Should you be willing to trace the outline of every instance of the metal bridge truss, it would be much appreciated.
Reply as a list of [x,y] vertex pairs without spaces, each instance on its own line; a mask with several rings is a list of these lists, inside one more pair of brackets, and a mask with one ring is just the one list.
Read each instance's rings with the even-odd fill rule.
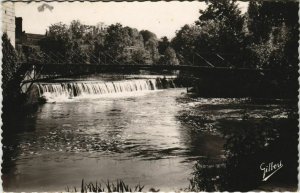
[[[191,73],[191,74],[200,72],[205,73],[214,69],[214,71],[231,69],[232,65],[220,54],[216,53],[193,53],[193,62],[187,61],[187,64],[183,65],[182,64],[178,65],[150,64],[140,64],[134,61],[129,64],[125,64],[112,57],[110,54],[104,52],[96,54],[99,56],[97,56],[92,53],[83,56],[78,53],[70,53],[74,56],[71,61],[68,61],[65,56],[59,53],[48,52],[44,54],[44,61],[40,61],[28,62],[24,64],[27,68],[21,87],[26,87],[25,92],[27,92],[34,82],[52,80],[58,78],[65,78],[74,76],[87,75],[104,72],[118,72],[130,74],[135,74],[139,72],[139,70],[146,70],[158,72],[165,70],[178,70]],[[213,57],[214,61],[211,61]]]

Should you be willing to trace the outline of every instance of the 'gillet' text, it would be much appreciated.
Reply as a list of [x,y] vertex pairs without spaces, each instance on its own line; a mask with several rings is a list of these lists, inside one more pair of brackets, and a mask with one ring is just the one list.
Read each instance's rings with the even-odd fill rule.
[[283,167],[282,161],[278,162],[280,163],[275,163],[271,162],[267,164],[266,163],[262,163],[260,166],[260,168],[263,172],[263,177],[262,181],[266,181],[269,178],[276,172],[281,168]]

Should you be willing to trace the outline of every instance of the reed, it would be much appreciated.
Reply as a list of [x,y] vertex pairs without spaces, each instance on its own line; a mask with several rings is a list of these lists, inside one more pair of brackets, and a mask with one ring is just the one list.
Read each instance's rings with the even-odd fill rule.
[[[91,182],[89,183],[85,183],[83,178],[82,180],[80,192],[84,193],[89,192],[142,192],[142,191],[144,187],[139,184],[133,187],[131,187],[128,185],[122,180],[118,180],[114,183],[109,181],[101,183],[96,181],[95,183]],[[76,187],[71,188],[67,186],[65,190],[67,191],[65,192],[78,192]]]

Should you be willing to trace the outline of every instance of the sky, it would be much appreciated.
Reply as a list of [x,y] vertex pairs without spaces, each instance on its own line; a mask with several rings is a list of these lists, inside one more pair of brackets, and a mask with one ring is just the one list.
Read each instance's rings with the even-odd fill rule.
[[[53,9],[44,9],[44,11],[39,11],[38,9],[43,3],[34,2],[30,3],[23,3],[19,2],[15,3],[15,16],[23,18],[23,29],[28,33],[44,34],[47,28],[52,24],[62,22],[68,24],[73,20],[80,20],[83,24],[92,25],[102,22],[106,25],[120,23],[124,26],[128,26],[140,30],[148,30],[154,32],[158,38],[165,36],[171,39],[175,36],[175,32],[181,28],[184,24],[192,24],[197,20],[200,15],[199,10],[207,8],[205,2],[194,1],[190,2],[181,2],[177,1],[167,2],[163,1],[155,2],[151,2],[146,2],[66,2],[62,3],[56,2],[46,3],[53,7]],[[243,14],[247,10],[248,2],[238,2],[240,8]]]

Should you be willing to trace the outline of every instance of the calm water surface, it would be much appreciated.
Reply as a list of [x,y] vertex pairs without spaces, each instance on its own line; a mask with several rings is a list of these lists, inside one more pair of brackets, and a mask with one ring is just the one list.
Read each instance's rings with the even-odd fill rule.
[[[223,147],[224,141],[216,129],[219,119],[240,119],[246,111],[250,117],[258,118],[266,116],[283,117],[287,114],[280,105],[245,105],[244,99],[195,99],[187,96],[184,89],[167,89],[158,91],[151,91],[138,96],[114,97],[91,99],[70,100],[66,102],[48,103],[39,107],[38,111],[18,124],[24,132],[17,134],[14,139],[15,143],[5,147],[8,151],[12,152],[2,178],[4,182],[4,191],[63,191],[67,187],[79,187],[83,178],[88,182],[122,179],[127,183],[133,185],[140,183],[146,186],[144,191],[148,191],[152,186],[163,191],[179,190],[188,186],[189,178],[196,160],[200,158],[207,158],[218,159],[223,157]],[[200,125],[195,125],[192,120],[187,119],[185,113],[191,112],[198,107],[197,115],[210,120]]]

